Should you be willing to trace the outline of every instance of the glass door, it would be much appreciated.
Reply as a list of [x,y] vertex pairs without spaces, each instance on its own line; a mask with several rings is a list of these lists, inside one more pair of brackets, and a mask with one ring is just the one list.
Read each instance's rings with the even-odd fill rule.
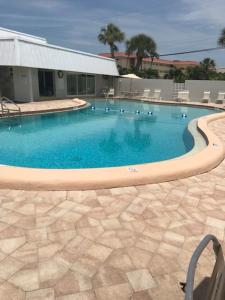
[[54,96],[54,82],[53,71],[45,70],[38,70],[39,89],[40,98],[41,97],[50,97]]
[[86,74],[79,74],[78,77],[78,95],[85,95],[86,93]]
[[95,76],[93,75],[87,75],[87,95],[94,95],[95,93]]

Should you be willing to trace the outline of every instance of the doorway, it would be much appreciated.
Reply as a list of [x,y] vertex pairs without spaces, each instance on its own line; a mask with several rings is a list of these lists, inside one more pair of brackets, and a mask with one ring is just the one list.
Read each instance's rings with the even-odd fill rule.
[[45,70],[38,70],[39,89],[39,93],[40,97],[53,97],[55,93],[54,92],[54,76],[53,71]]

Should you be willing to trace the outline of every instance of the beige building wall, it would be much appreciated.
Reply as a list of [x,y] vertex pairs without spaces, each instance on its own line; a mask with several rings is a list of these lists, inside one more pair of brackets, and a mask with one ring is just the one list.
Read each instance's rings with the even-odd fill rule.
[[[163,63],[156,61],[152,63],[151,60],[143,60],[142,65],[142,69],[145,70],[151,68],[158,71],[159,73],[160,78],[164,78],[165,74],[167,74],[173,65],[174,67],[181,69],[186,70],[190,65],[186,63],[182,64],[182,62],[180,61],[176,63],[176,61],[171,61],[171,64]],[[118,65],[122,68],[126,68],[130,69],[130,68],[135,66],[136,62],[136,58],[130,57],[130,58],[122,56],[120,57],[116,57],[116,59],[117,65]]]
[[[165,74],[169,71],[170,67],[170,65],[166,65],[153,62],[153,64],[152,65],[151,61],[143,61],[142,64],[142,68],[143,70],[147,70],[147,69],[151,68],[155,70],[158,70],[160,78],[163,78]],[[117,58],[116,60],[118,65],[123,68],[127,68],[130,69],[130,68],[135,66],[136,60],[134,59],[129,59],[125,57],[123,59],[123,57],[121,58]]]

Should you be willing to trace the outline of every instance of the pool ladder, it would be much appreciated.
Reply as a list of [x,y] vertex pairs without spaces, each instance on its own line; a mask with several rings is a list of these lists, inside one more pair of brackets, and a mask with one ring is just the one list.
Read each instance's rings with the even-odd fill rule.
[[10,115],[10,113],[16,113],[21,114],[21,110],[20,108],[15,102],[4,96],[0,98],[0,112],[2,116],[5,115]]

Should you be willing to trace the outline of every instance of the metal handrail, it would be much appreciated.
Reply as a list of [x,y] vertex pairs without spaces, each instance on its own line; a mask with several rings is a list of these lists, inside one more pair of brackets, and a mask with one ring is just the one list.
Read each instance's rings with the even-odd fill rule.
[[[217,238],[213,235],[208,235],[206,236],[205,236],[196,249],[193,254],[190,262],[187,275],[186,282],[184,285],[185,296],[185,300],[193,300],[194,286],[194,279],[198,261],[200,256],[211,240],[213,243],[213,248],[216,258],[216,262],[211,278],[211,284],[210,284],[208,292],[212,292],[214,287],[212,285],[216,283],[212,281],[217,277],[218,269],[220,268],[224,268],[224,264],[220,265],[222,261],[224,263],[221,244],[219,242]],[[221,282],[217,282],[218,285]]]
[[[0,98],[0,100],[2,115],[5,112],[7,112],[9,115],[11,110],[13,112],[17,112],[21,113],[21,109],[20,108],[15,102],[8,98],[4,96]],[[7,102],[9,104],[13,104],[16,108],[17,109],[10,108],[7,106]]]

